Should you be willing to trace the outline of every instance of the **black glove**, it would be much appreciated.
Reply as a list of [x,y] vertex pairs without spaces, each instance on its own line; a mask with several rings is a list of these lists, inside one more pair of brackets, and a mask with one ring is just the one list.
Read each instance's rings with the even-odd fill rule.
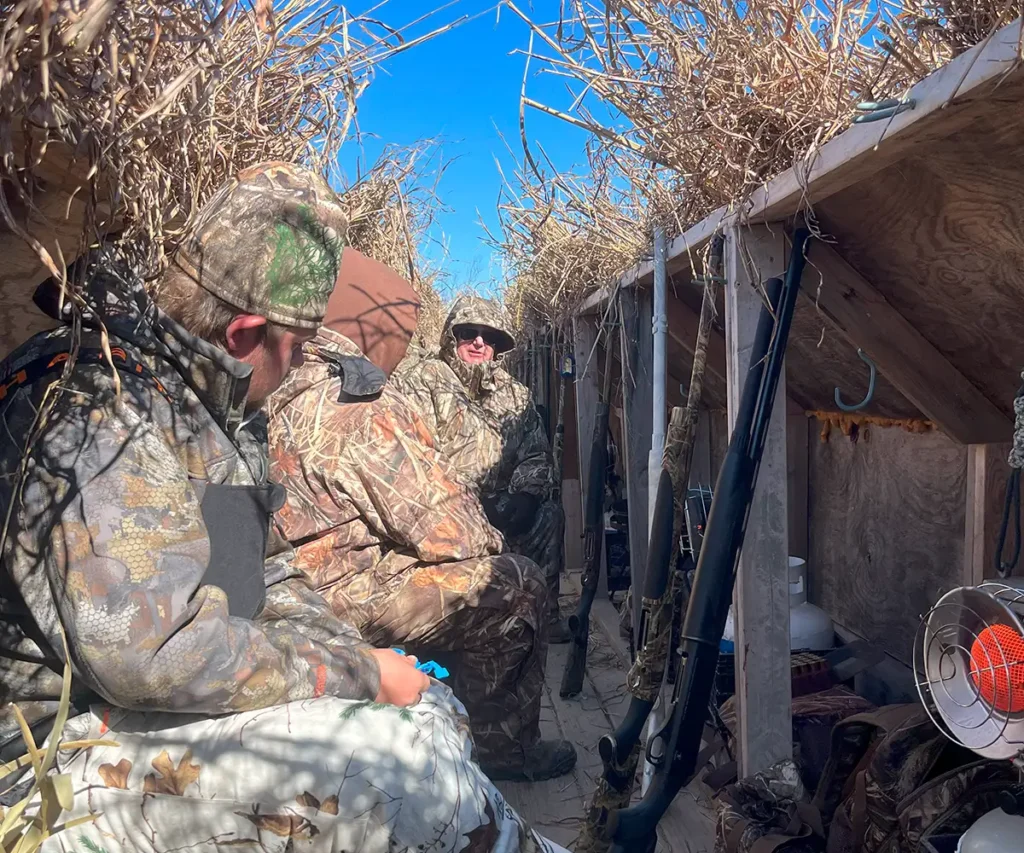
[[481,502],[490,523],[506,536],[515,536],[527,532],[535,521],[540,502],[536,496],[526,493],[513,493],[501,492],[497,494],[482,497]]
[[503,493],[493,495],[485,495],[481,497],[481,503],[489,523],[494,527],[500,529],[503,521],[503,516],[501,512],[501,507],[503,500],[507,495]]
[[515,493],[507,496],[503,510],[504,522],[500,529],[508,536],[515,536],[527,532],[533,524],[536,518],[540,503],[539,499],[534,495],[526,493]]

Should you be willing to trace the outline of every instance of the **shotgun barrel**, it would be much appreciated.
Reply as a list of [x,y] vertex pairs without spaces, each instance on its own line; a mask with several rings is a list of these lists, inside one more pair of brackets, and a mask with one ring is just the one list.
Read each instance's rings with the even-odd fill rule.
[[636,853],[655,849],[657,824],[679,791],[694,778],[710,696],[716,673],[719,649],[732,597],[736,569],[773,408],[804,265],[808,232],[801,228],[794,237],[792,254],[784,282],[774,278],[765,284],[770,305],[762,308],[731,442],[715,486],[714,497],[682,629],[682,671],[676,682],[671,712],[665,726],[649,740],[646,757],[655,766],[654,779],[639,804],[609,813],[605,830],[614,842],[613,853]]
[[569,629],[572,638],[560,688],[560,697],[566,698],[578,695],[582,691],[589,643],[590,612],[597,592],[600,575],[604,529],[604,498],[607,467],[607,436],[609,423],[612,351],[615,338],[612,323],[606,326],[604,370],[602,392],[598,403],[589,463],[584,523],[584,560],[581,595],[576,612],[569,617]]

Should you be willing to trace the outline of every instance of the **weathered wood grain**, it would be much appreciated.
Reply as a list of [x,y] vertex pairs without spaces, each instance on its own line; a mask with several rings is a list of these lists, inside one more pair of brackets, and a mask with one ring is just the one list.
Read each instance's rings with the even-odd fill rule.
[[[840,252],[919,333],[1009,419],[1024,357],[1024,336],[1020,335],[1018,318],[1024,297],[1024,153],[1024,114],[1019,100],[992,117],[913,154],[903,162],[884,171],[875,180],[851,187],[819,207],[823,226],[837,237]],[[1009,427],[1001,434],[978,439],[978,443],[1009,440]]]
[[809,249],[808,260],[815,274],[805,275],[804,294],[854,347],[863,348],[883,375],[929,419],[961,444],[980,443],[1004,439],[1012,432],[1011,421],[881,294],[876,287],[855,269],[834,248],[816,240]]
[[[738,759],[741,778],[757,773],[792,755],[791,688],[789,673],[790,621],[789,617],[786,434],[786,379],[784,370],[780,379],[765,442],[738,567],[734,593]],[[754,338],[762,309],[761,295],[754,286],[784,272],[789,256],[781,227],[730,228],[726,244],[726,323],[729,383],[729,422],[734,427],[738,404],[748,379]]]
[[[985,580],[999,577],[996,567],[999,531],[1004,510],[1006,488],[1011,470],[1008,461],[1011,443],[970,445],[967,449],[967,463],[965,509],[966,513],[963,584],[976,585]],[[1014,520],[1011,514],[1008,519],[1008,536],[1004,556],[1009,557],[1012,553]]]
[[967,450],[939,432],[915,436],[898,429],[870,429],[854,444],[835,429],[827,443],[812,440],[809,471],[809,579],[811,600],[826,610],[836,621],[909,665],[919,618],[944,591],[961,582],[963,563]]

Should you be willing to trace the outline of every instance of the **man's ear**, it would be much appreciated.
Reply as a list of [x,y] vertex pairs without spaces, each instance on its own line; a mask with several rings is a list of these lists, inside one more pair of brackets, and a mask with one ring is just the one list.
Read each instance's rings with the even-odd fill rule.
[[267,328],[267,320],[263,316],[242,314],[236,316],[227,327],[225,334],[228,353],[238,359],[244,359],[264,341]]

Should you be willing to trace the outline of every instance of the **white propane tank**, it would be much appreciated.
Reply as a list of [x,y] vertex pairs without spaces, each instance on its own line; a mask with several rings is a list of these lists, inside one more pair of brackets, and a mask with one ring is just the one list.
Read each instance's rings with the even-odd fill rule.
[[[824,651],[834,649],[834,627],[831,619],[824,610],[807,602],[806,583],[806,561],[800,557],[789,556],[790,633],[791,651]],[[735,634],[733,611],[730,606],[720,651],[733,654]]]
[[789,556],[790,627],[791,651],[818,651],[829,650],[834,647],[834,627],[831,619],[824,610],[807,602],[806,581],[806,561],[802,558]]
[[1008,853],[1021,850],[1024,836],[1024,817],[1009,814],[998,807],[982,816],[964,834],[957,845],[957,853]]

